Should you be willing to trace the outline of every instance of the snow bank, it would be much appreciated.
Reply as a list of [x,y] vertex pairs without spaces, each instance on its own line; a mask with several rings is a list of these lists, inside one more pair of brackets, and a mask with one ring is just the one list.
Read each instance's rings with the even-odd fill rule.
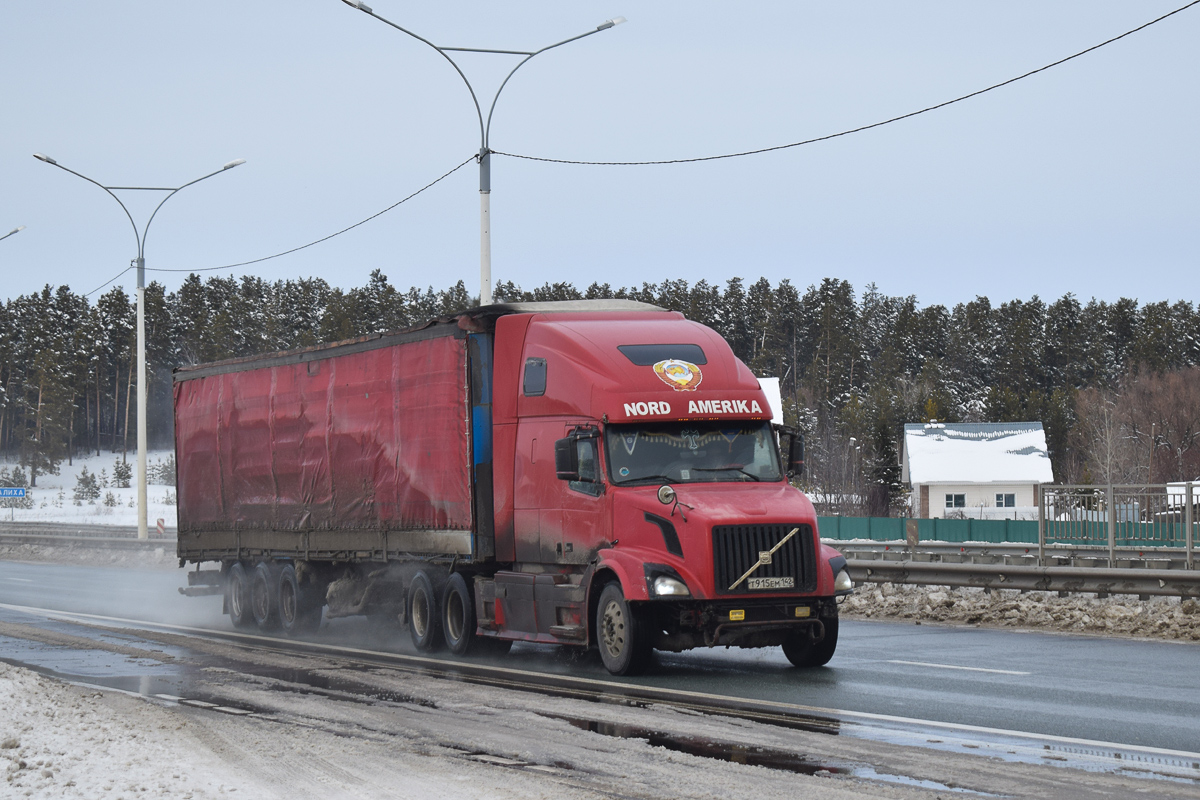
[[1084,633],[1112,634],[1200,642],[1200,602],[1159,596],[1143,602],[1132,596],[1115,595],[1101,600],[1092,595],[1074,594],[1060,598],[1057,593],[996,590],[989,593],[982,589],[890,584],[869,584],[859,586],[840,608],[846,618],[873,619],[899,619]]
[[256,797],[253,779],[197,748],[186,730],[188,723],[156,706],[124,695],[66,685],[0,662],[0,787],[0,797],[129,798],[192,798],[196,800],[229,796],[226,789],[239,785],[245,798]]
[[[137,456],[132,452],[126,457],[133,472],[130,488],[116,488],[112,486],[114,464],[122,459],[120,454],[87,455],[73,459],[73,464],[61,463],[59,475],[38,475],[37,486],[28,489],[33,508],[16,508],[0,507],[0,520],[72,523],[94,525],[137,526]],[[177,529],[176,488],[173,481],[170,485],[148,484],[148,524],[152,529],[161,518],[166,529]],[[73,495],[79,477],[85,467],[91,474],[108,478],[109,486],[101,488],[99,499],[77,505]],[[165,466],[174,455],[172,450],[147,452],[148,473],[153,479],[157,471],[153,468]],[[11,469],[18,465],[14,459],[0,463],[0,467]],[[111,493],[110,505],[105,502]]]

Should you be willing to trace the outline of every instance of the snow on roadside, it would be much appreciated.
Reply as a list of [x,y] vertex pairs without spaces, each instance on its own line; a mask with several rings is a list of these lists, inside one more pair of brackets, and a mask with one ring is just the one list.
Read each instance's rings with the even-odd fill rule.
[[263,796],[253,790],[254,779],[196,746],[187,731],[187,722],[147,702],[120,694],[67,685],[0,661],[0,796],[87,798],[149,797],[207,799],[227,796],[228,787],[241,786],[243,797]]
[[906,620],[1084,633],[1111,634],[1185,641],[1200,641],[1200,602],[1157,596],[1143,602],[1132,595],[1114,595],[1102,599],[1090,594],[1074,594],[1059,598],[1058,593],[1009,590],[995,590],[989,593],[982,589],[884,584],[860,584],[839,608],[844,617],[854,619]]
[[[125,457],[133,472],[130,488],[116,488],[112,486],[114,465],[122,460],[121,454],[105,452],[101,456],[89,455],[75,456],[72,464],[60,463],[60,475],[38,475],[37,486],[27,489],[33,508],[18,508],[0,507],[0,521],[51,522],[97,525],[137,526],[137,461],[135,453],[131,452]],[[152,529],[159,518],[167,529],[177,528],[176,486],[148,484],[148,520]],[[94,475],[107,478],[109,486],[100,488],[100,498],[77,505],[73,497],[78,479],[84,468]],[[148,475],[153,479],[156,472],[155,467],[167,464],[174,454],[172,450],[147,451]],[[19,464],[14,460],[0,460],[0,468],[11,470]],[[110,493],[112,497],[111,506],[105,502]]]

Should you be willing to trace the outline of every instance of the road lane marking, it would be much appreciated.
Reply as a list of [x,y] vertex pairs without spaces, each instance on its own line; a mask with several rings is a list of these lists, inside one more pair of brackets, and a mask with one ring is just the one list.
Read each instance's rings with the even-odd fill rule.
[[962,666],[903,660],[888,660],[887,663],[915,666],[920,666],[933,668],[958,670],[978,672],[1022,676],[1031,675],[1031,672]]
[[[1098,740],[868,712],[825,708],[800,704],[728,696],[689,690],[657,690],[655,696],[670,697],[674,702],[691,701],[726,703],[734,700],[740,710],[760,711],[840,718],[844,722],[881,723],[1011,738],[1042,743],[1082,746],[1105,751],[1112,750],[1200,762],[1200,752]],[[78,622],[101,622],[122,624],[137,629],[182,632],[217,641],[241,641],[266,645],[287,645],[293,649],[277,651],[293,654],[295,650],[306,650],[323,655],[365,656],[428,669],[470,672],[470,662],[449,662],[434,658],[298,640],[283,640],[254,634],[86,613],[0,603],[1,609]],[[645,696],[652,687],[578,676],[569,676],[514,668],[478,665],[481,671],[509,678],[519,690],[521,684],[532,687],[551,676],[565,684],[611,694],[613,690],[623,691],[632,696]],[[134,696],[141,696],[136,693],[116,690]]]
[[35,582],[31,579],[27,579],[14,577],[6,577],[5,580],[19,582],[30,583]]

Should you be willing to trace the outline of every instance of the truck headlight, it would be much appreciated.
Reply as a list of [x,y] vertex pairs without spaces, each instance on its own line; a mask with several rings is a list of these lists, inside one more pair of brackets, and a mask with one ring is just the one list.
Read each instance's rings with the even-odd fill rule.
[[837,575],[835,579],[835,592],[848,592],[853,590],[853,583],[847,569],[842,569]]
[[654,579],[652,586],[653,591],[656,596],[690,596],[690,592],[686,585],[680,580],[666,575],[661,575]]

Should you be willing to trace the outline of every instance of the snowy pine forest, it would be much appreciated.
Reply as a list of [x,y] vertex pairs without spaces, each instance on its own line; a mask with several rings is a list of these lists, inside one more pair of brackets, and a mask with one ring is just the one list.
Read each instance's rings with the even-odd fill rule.
[[[786,420],[806,432],[808,489],[835,504],[825,512],[885,515],[903,500],[897,454],[903,423],[926,421],[1040,421],[1044,424],[1057,482],[1164,482],[1200,476],[1200,308],[1188,302],[1083,301],[1070,294],[1054,301],[976,298],[950,307],[920,304],[916,296],[886,297],[871,284],[858,293],[846,280],[826,279],[803,290],[789,282],[732,278],[723,285],[675,280],[633,288],[557,283],[527,291],[509,281],[496,285],[495,302],[626,297],[676,310],[719,331],[757,375],[781,378]],[[79,456],[133,452],[134,412],[135,309],[133,296],[117,286],[92,299],[49,284],[40,292],[7,300],[0,311],[0,449],[31,483]],[[193,273],[174,293],[153,282],[145,290],[151,449],[171,449],[171,370],[176,366],[277,351],[403,328],[477,304],[460,282],[449,288],[400,291],[377,269],[364,287],[341,289],[317,278],[268,282],[254,276],[201,278]]]

